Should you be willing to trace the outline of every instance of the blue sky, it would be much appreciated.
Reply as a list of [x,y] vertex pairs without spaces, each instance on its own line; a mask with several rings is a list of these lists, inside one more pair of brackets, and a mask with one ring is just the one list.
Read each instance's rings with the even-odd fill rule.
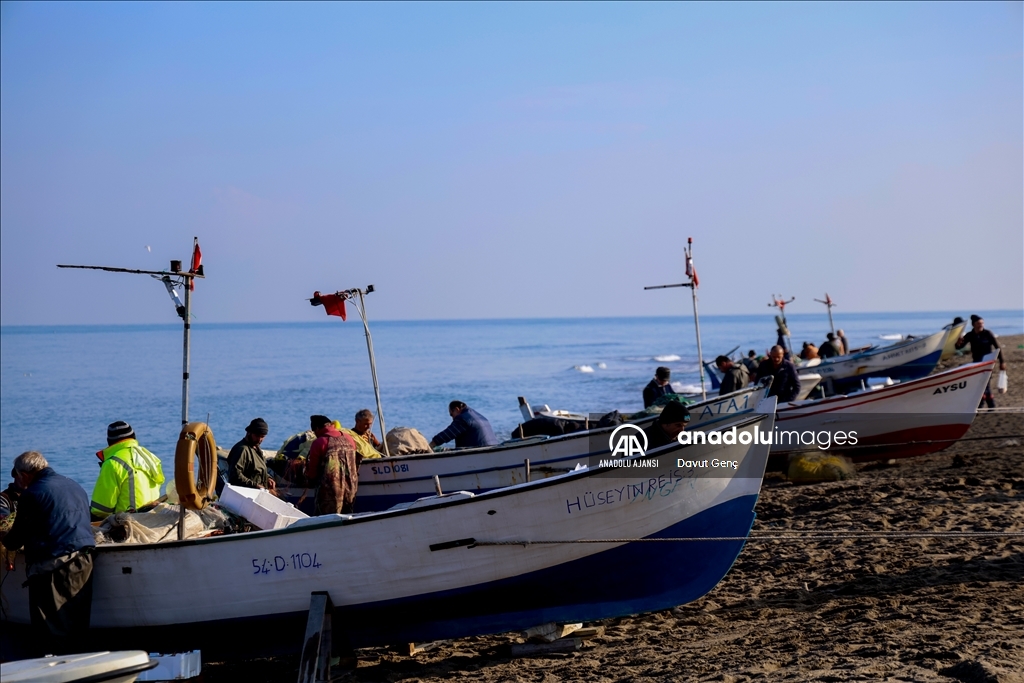
[[324,314],[302,301],[312,293],[375,283],[371,315],[387,319],[668,315],[689,311],[681,292],[643,292],[643,285],[681,281],[685,238],[694,237],[702,313],[762,313],[772,292],[798,297],[792,312],[813,312],[826,289],[846,311],[1005,309],[1024,307],[1024,23],[1020,2],[953,4],[37,4],[3,3],[0,48],[0,321],[3,325],[173,322],[173,312],[160,285],[142,277],[55,269],[66,262],[163,269],[171,258],[187,259],[193,234],[200,237],[208,278],[198,286],[194,314],[204,322],[310,320]]

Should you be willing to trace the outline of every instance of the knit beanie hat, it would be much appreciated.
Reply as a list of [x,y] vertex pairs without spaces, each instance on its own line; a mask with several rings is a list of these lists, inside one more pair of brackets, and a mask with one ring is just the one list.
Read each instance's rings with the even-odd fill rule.
[[246,432],[260,436],[267,436],[269,429],[267,422],[259,417],[252,420],[250,424],[246,428]]
[[128,439],[135,439],[136,437],[134,430],[127,422],[121,421],[117,421],[108,425],[107,430],[107,437],[108,445],[112,445],[118,442]]
[[325,425],[330,423],[331,421],[329,418],[323,415],[314,415],[310,417],[310,424],[311,430],[315,432],[321,428]]
[[671,424],[681,422],[690,422],[690,414],[688,410],[684,405],[677,401],[673,400],[666,403],[661,414],[659,419],[661,424]]

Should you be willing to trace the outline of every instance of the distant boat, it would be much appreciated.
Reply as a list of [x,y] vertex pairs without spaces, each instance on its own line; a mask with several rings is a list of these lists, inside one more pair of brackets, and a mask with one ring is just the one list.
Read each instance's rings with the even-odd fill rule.
[[[822,376],[814,372],[800,372],[798,366],[798,377],[800,381],[800,390],[795,400],[805,400],[819,385],[822,380]],[[705,362],[705,368],[708,374],[712,387],[712,391],[717,391],[721,386],[722,374],[715,364],[710,362]]]
[[963,334],[967,322],[962,322],[957,324],[951,323],[944,328],[948,330],[948,335],[946,338],[940,358],[940,362],[947,360],[955,355],[957,350],[955,346],[956,342]]
[[[301,520],[285,528],[143,545],[102,545],[95,548],[90,638],[124,647],[139,646],[149,650],[221,652],[300,651],[312,592],[327,591],[334,605],[333,633],[356,647],[426,641],[519,630],[549,622],[582,622],[666,609],[698,599],[716,586],[734,563],[751,528],[769,449],[754,436],[773,429],[775,399],[767,399],[753,412],[729,420],[739,436],[732,444],[669,445],[622,459],[630,464],[657,459],[657,470],[600,466],[477,495],[461,492],[427,498],[402,509],[362,515],[331,515]],[[1,567],[5,633],[28,628],[29,614],[24,561],[19,556],[12,571]],[[735,468],[707,469],[693,461],[735,463]],[[708,538],[701,541],[642,542],[659,538]]]
[[[827,452],[845,455],[856,461],[865,461],[915,456],[944,450],[965,434],[973,422],[983,393],[992,373],[997,353],[992,353],[981,362],[969,364],[924,378],[865,391],[813,401],[780,404],[777,411],[776,441],[772,448],[770,464],[774,467],[784,464],[789,455],[799,452]],[[814,434],[829,432],[829,448],[823,449],[814,444],[792,443],[793,435],[787,436],[785,443],[780,443],[780,434],[787,432],[808,435],[802,439],[814,441]],[[855,433],[855,442],[843,437],[840,443],[834,440],[836,432]]]
[[825,383],[830,386],[833,392],[841,392],[860,387],[862,381],[869,378],[884,377],[899,381],[913,380],[929,375],[938,364],[949,330],[945,329],[926,337],[910,339],[888,346],[873,348],[859,353],[824,359],[814,359],[798,365],[798,372],[813,372],[821,375]]

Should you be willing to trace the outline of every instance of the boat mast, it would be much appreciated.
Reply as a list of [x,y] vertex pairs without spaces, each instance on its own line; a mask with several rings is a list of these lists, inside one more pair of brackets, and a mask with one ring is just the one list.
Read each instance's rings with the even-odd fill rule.
[[[376,370],[374,349],[365,309],[365,296],[375,291],[374,285],[370,284],[364,289],[354,288],[337,292],[333,295],[320,295],[318,291],[310,301],[311,305],[323,305],[322,296],[334,296],[341,300],[341,310],[336,312],[329,309],[327,311],[328,315],[337,315],[345,320],[343,302],[350,301],[354,303],[363,324],[366,341],[375,396],[382,444],[384,448],[384,456],[390,456],[389,450],[386,439],[386,430]],[[358,302],[354,301],[358,297]]]
[[[175,306],[176,312],[183,321],[183,361],[182,384],[182,426],[188,423],[190,348],[191,291],[195,278],[205,278],[203,267],[199,262],[200,258],[198,239],[194,237],[193,257],[189,271],[182,271],[182,261],[172,259],[169,271],[157,271],[101,266],[57,264],[57,268],[103,270],[101,271],[149,275],[163,283]],[[177,286],[182,286],[184,290],[184,300],[178,295]]]
[[831,310],[835,305],[826,291],[824,300],[814,299],[814,301],[821,303],[826,305],[827,309],[831,332],[834,334],[836,330],[834,325],[833,318]]
[[772,302],[767,306],[778,308],[780,313],[776,318],[779,328],[779,340],[783,342],[782,346],[792,353],[792,343],[785,340],[790,338],[790,333],[788,327],[788,323],[785,317],[785,306],[795,301],[795,296],[787,300],[783,300],[781,294],[776,296],[773,292],[772,297]]
[[692,260],[692,237],[689,237],[685,251],[686,272],[689,282],[668,285],[648,286],[643,289],[648,290],[681,287],[687,287],[691,289],[695,326],[702,400],[707,400],[704,368],[696,291],[699,285],[699,281]]

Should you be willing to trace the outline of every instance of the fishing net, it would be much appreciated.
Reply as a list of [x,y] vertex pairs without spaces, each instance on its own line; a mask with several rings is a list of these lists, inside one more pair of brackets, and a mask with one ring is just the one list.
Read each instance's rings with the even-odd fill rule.
[[[115,543],[128,544],[147,544],[179,540],[177,532],[181,507],[176,505],[160,504],[151,511],[142,513],[116,513],[107,517],[95,532],[97,544]],[[186,510],[183,538],[194,538],[237,530],[238,522],[233,516],[216,506],[208,506],[201,511]]]

